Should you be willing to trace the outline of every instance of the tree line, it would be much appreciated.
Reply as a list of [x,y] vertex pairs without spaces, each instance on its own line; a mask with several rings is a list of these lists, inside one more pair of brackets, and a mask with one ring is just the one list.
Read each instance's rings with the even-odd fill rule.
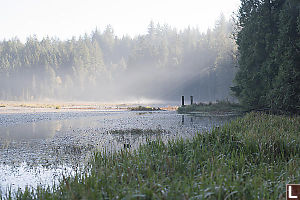
[[235,86],[231,88],[242,104],[251,110],[264,109],[279,113],[300,113],[300,0],[241,0],[241,5],[239,10],[237,24],[238,30],[236,36],[236,41],[238,46],[239,58],[238,60],[239,68],[235,78]]
[[122,100],[134,98],[145,98],[161,100],[179,100],[181,95],[193,95],[199,101],[213,101],[219,99],[231,98],[230,89],[236,70],[236,45],[233,37],[231,37],[234,25],[232,21],[225,19],[224,15],[220,15],[213,29],[209,29],[204,33],[195,28],[188,28],[179,31],[166,24],[162,25],[150,22],[147,34],[142,35],[132,38],[128,36],[119,37],[115,35],[112,27],[108,26],[102,31],[96,29],[89,34],[63,41],[57,38],[46,37],[39,41],[35,36],[29,36],[24,44],[17,38],[0,41],[0,100],[41,100],[45,99],[66,100]]

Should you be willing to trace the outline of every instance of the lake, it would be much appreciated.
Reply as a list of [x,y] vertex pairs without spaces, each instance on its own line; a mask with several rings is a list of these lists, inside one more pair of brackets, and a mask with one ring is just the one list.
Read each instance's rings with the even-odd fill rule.
[[27,186],[46,185],[51,185],[56,182],[61,178],[63,173],[72,173],[87,163],[94,150],[110,152],[117,151],[124,148],[131,150],[136,149],[139,145],[159,138],[164,141],[180,138],[189,138],[194,136],[198,132],[203,132],[209,130],[214,126],[218,126],[230,121],[237,116],[213,116],[187,115],[177,114],[176,111],[163,111],[147,112],[120,110],[97,110],[85,111],[77,110],[54,112],[0,113],[0,189],[4,195],[9,186],[14,192],[19,188],[23,189]]

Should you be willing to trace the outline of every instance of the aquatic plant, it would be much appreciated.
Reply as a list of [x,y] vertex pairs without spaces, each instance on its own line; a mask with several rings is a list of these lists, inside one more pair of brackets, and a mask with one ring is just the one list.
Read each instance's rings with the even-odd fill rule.
[[128,110],[135,111],[160,111],[161,110],[158,106],[157,108],[153,107],[145,106],[147,107],[142,106],[139,106],[135,107],[129,107]]
[[112,134],[124,135],[128,134],[135,135],[149,135],[153,134],[157,135],[165,133],[169,133],[169,131],[162,129],[156,128],[158,129],[140,129],[135,128],[131,129],[118,129],[108,130],[107,133]]

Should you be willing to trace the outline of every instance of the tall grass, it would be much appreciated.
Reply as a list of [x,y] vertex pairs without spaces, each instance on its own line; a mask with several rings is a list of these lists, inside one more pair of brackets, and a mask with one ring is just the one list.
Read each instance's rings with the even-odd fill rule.
[[285,183],[300,183],[300,117],[275,116],[258,113],[251,113],[220,128],[216,128],[209,132],[198,134],[192,139],[188,140],[179,139],[164,143],[160,141],[153,142],[140,146],[139,150],[131,151],[124,150],[109,155],[104,152],[96,152],[84,172],[79,172],[74,176],[64,177],[58,186],[53,189],[39,187],[31,189],[26,189],[24,193],[20,191],[16,194],[17,199],[285,199]]

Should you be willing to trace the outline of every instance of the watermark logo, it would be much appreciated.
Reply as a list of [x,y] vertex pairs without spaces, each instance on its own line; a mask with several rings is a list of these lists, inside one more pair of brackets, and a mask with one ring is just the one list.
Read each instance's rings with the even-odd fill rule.
[[287,184],[286,187],[286,199],[289,200],[300,200],[300,184]]

